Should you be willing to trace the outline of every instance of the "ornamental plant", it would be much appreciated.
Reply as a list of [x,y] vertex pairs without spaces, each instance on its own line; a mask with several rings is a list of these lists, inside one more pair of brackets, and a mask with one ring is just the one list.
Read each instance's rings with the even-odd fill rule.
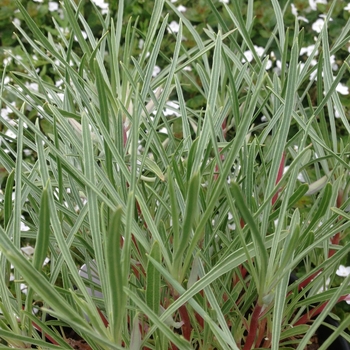
[[[189,21],[170,1],[156,0],[147,33],[137,31],[137,18],[123,24],[123,1],[119,2],[117,18],[99,15],[103,35],[96,39],[74,0],[63,0],[62,10],[70,25],[68,33],[57,29],[58,36],[44,35],[18,0],[17,5],[32,35],[17,25],[19,43],[27,42],[40,58],[39,64],[28,55],[27,60],[18,62],[19,71],[4,72],[1,87],[2,104],[12,111],[11,119],[1,120],[7,131],[1,138],[0,163],[9,172],[1,202],[2,220],[0,228],[1,303],[0,336],[4,348],[87,349],[305,349],[321,324],[339,301],[349,299],[349,275],[340,286],[335,283],[335,272],[349,253],[350,243],[346,237],[349,227],[349,144],[336,134],[336,117],[349,132],[350,126],[336,89],[348,67],[345,61],[334,77],[329,58],[348,41],[349,21],[333,45],[328,42],[327,27],[335,4],[330,8],[313,50],[304,63],[299,56],[304,36],[297,17],[294,28],[285,29],[283,11],[276,0],[271,0],[277,22],[272,40],[278,47],[282,66],[271,75],[265,71],[270,58],[257,52],[249,35],[253,27],[253,11],[243,18],[238,2],[224,8],[235,28],[229,29],[212,1],[207,0],[221,27],[217,33],[206,27],[207,39],[203,41]],[[159,50],[168,25],[168,16],[162,17],[164,8],[173,10],[179,17],[179,26],[171,58]],[[340,335],[347,340],[350,316],[346,315],[334,333],[319,347],[324,350]],[[206,101],[205,108],[197,110],[187,107],[186,99],[195,92]],[[42,67],[60,77],[59,84],[39,75]],[[196,44],[190,49],[185,49],[182,44],[184,29]],[[22,249],[25,242],[35,243],[33,256],[24,255]],[[154,70],[159,57],[167,63],[155,77]],[[143,41],[140,55],[132,55],[140,37]],[[244,54],[248,47],[254,58],[248,61]],[[11,74],[11,83],[5,84],[5,74]]]

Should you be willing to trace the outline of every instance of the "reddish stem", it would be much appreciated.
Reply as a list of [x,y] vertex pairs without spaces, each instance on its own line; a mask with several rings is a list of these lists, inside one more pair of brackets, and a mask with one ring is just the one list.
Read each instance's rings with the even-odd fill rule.
[[[340,240],[340,234],[339,232],[335,234],[331,239],[331,243],[336,245],[339,244]],[[329,252],[328,256],[331,257],[336,253],[336,250],[334,249],[330,249]]]
[[[136,206],[138,214],[138,215],[142,220],[143,218],[143,217],[141,209],[139,204],[137,200],[136,202]],[[146,229],[148,228],[147,223],[146,224],[145,220],[143,220],[143,223]]]
[[[331,243],[334,244],[339,244],[340,242],[341,235],[340,237],[340,232],[336,233],[331,239]],[[335,250],[330,250],[334,253],[328,257],[332,256],[335,252]]]
[[[45,337],[53,344],[55,345],[59,345],[58,342],[57,342],[49,335],[45,333]],[[32,324],[36,330],[37,330],[42,333],[43,333],[42,329],[34,322],[32,322]]]
[[182,327],[181,326],[182,331],[182,335],[186,340],[190,341],[191,337],[191,334],[192,330],[189,316],[185,305],[183,305],[179,308],[179,312],[181,319],[184,323]]
[[[57,342],[49,335],[45,333],[45,336],[51,343],[55,345],[59,345],[58,342]],[[39,326],[34,322],[32,320],[32,324],[35,329],[43,334],[43,332],[40,326]],[[24,308],[22,305],[22,310],[24,310]]]
[[[219,176],[219,167],[217,163],[215,167],[214,180],[217,180]],[[222,154],[220,154],[220,160],[223,161],[224,159],[224,155]],[[221,152],[221,150],[223,149],[219,148],[219,152]]]
[[243,350],[251,350],[251,349],[253,345],[257,334],[259,317],[262,309],[262,305],[260,305],[258,301],[253,311],[247,338],[244,346]]
[[306,279],[298,285],[298,289],[299,291],[308,285],[318,274],[322,272],[322,269],[321,269],[317,271],[311,275]]
[[195,313],[195,317],[197,321],[201,328],[202,330],[204,327],[204,320],[196,311]]
[[[282,178],[285,165],[286,154],[287,153],[283,152],[280,163],[278,172],[277,177],[275,184],[278,184]],[[280,190],[273,196],[272,201],[272,205],[274,205],[278,198],[279,192]]]
[[[337,207],[340,208],[343,202],[343,190],[341,190],[338,192],[337,201]],[[339,219],[343,218],[340,215]]]
[[[244,280],[244,279],[248,272],[244,266],[242,265],[239,266],[239,267],[241,279]],[[236,273],[233,278],[233,286],[235,286],[240,280],[239,275]]]
[[245,224],[245,223],[242,217],[240,220],[240,224],[241,228],[244,228]]
[[227,125],[227,118],[225,118],[222,124],[223,138],[226,139],[227,131],[226,127]]
[[[327,305],[329,301],[326,301],[326,302],[311,310],[302,316],[295,324],[296,325],[294,326],[308,323],[312,318],[313,317],[319,315],[324,309]],[[340,297],[337,302],[344,301],[344,300],[349,301],[350,299],[350,295],[346,295]]]
[[[298,289],[299,290],[300,290],[310,283],[321,271],[322,273],[322,269],[320,269],[305,280],[301,283],[299,284]],[[340,242],[341,238],[340,232],[337,232],[331,239],[331,243],[337,246]],[[337,198],[337,208],[340,208],[343,202],[343,192],[339,191]],[[328,254],[328,258],[332,257],[336,252],[336,250],[332,249],[330,249]],[[342,220],[342,216],[339,216],[338,220]]]
[[[340,232],[337,232],[331,239],[331,243],[336,245],[340,243],[341,237]],[[340,208],[343,202],[343,190],[339,191],[337,198],[337,208]],[[329,253],[329,257],[333,256],[335,254],[336,250],[332,249],[330,249]],[[342,216],[339,216],[338,220],[340,221],[342,218]]]
[[257,346],[261,346],[259,345],[262,344],[264,339],[266,336],[267,323],[267,319],[265,318],[263,318],[259,324],[259,331],[257,341]]
[[108,320],[106,318],[101,311],[97,308],[97,310],[101,319],[103,322],[105,327],[107,328],[109,324]]

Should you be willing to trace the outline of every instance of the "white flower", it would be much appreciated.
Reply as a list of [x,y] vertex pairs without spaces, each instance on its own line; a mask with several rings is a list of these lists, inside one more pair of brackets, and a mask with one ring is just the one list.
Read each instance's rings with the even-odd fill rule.
[[243,63],[247,61],[250,62],[253,60],[253,55],[251,51],[249,50],[245,51],[244,54],[245,58],[243,59],[242,60]]
[[101,13],[104,14],[108,13],[109,4],[104,2],[104,0],[93,0],[91,1],[95,3],[94,4],[100,8],[102,9]]
[[21,24],[21,21],[17,18],[14,18],[13,23],[18,26],[22,25]]
[[30,90],[35,91],[39,91],[39,85],[36,83],[27,83],[25,84]]
[[[247,62],[251,62],[252,61],[254,57],[252,52],[249,50],[248,50],[244,52],[245,59],[244,57],[242,60],[243,63]],[[255,50],[258,56],[260,57],[262,56],[264,52],[264,48],[263,47],[259,47],[254,45]]]
[[346,7],[344,7],[345,12],[346,11],[350,11],[350,4],[349,2]]
[[336,271],[336,275],[340,276],[341,277],[347,277],[350,273],[350,266],[345,267],[344,265],[340,265],[338,269]]
[[236,228],[236,227],[235,223],[231,223],[233,224],[228,224],[229,231],[230,230],[235,230]]
[[[299,181],[304,183],[305,181],[306,183],[304,176],[303,177],[302,173],[299,173],[297,177],[297,178]],[[291,166],[285,166],[283,172],[283,174],[285,174],[289,168]],[[293,148],[296,150],[294,151],[298,151],[298,147],[296,144]]]
[[32,256],[34,253],[34,248],[30,246],[24,246],[26,247],[22,247],[21,250],[24,254],[28,256]]
[[[300,55],[302,55],[307,54],[305,55],[310,56],[312,53],[315,47],[315,45],[311,45],[307,47],[302,47],[300,50]],[[318,55],[318,49],[315,54],[316,55]]]
[[320,33],[323,27],[324,23],[324,19],[320,18],[316,20],[312,25],[312,29],[318,33]]
[[161,70],[159,66],[155,65],[157,66],[154,66],[152,74],[153,77],[155,77],[159,74]]
[[3,65],[6,66],[11,63],[12,59],[12,57],[6,57],[3,61]]
[[349,94],[349,90],[348,86],[345,85],[341,83],[339,83],[336,88],[336,91],[343,95],[347,95]]
[[[317,81],[317,70],[314,70],[310,75],[310,80],[311,80],[315,79],[313,80]],[[324,74],[322,71],[322,76],[323,78]]]
[[340,118],[340,114],[338,110],[335,108],[334,109],[334,114],[335,118]]
[[330,278],[327,278],[325,282],[325,286],[320,288],[317,293],[317,294],[322,292],[326,290],[328,290],[330,282]]
[[181,5],[180,4],[177,8],[178,11],[181,12],[185,12],[187,9],[185,6]]
[[168,32],[171,33],[178,33],[179,29],[179,23],[175,21],[172,21],[169,25]]
[[57,2],[53,2],[51,0],[48,4],[48,7],[50,12],[57,11],[59,7],[58,3]]
[[[253,53],[249,50],[248,50],[244,52],[244,58],[240,61],[242,61],[242,63],[248,62],[246,61],[251,62],[254,58]],[[257,54],[259,57],[263,57],[264,53],[264,48],[262,47],[256,46],[254,45],[255,50]],[[270,69],[272,66],[272,61],[270,60],[269,59],[266,65],[266,70]],[[273,57],[273,54],[270,55]]]
[[255,49],[259,57],[260,55],[260,57],[264,54],[264,50],[266,50],[262,47],[254,46]]
[[272,61],[270,60],[268,60],[266,66],[265,70],[266,69],[267,70],[271,68],[272,66]]
[[280,60],[276,60],[276,67],[273,68],[273,72],[275,72],[278,76],[281,72],[282,66],[282,62]]
[[178,102],[174,101],[168,101],[166,104],[165,110],[164,111],[164,115],[167,116],[171,115],[180,116],[180,112],[179,110],[180,108]]
[[304,18],[306,17],[298,16],[298,12],[297,9],[293,3],[291,4],[291,8],[292,14],[296,17],[298,18],[296,19],[303,21],[307,23],[309,22],[308,19]]
[[25,284],[21,283],[20,286],[21,292],[25,294],[29,293],[28,292],[28,288]]
[[[85,31],[81,31],[82,35],[84,39],[87,39],[87,33]],[[74,37],[75,41],[78,41],[78,39],[75,35]]]
[[326,4],[327,4],[327,0],[309,0],[309,4],[311,9],[315,11],[316,9],[317,11],[317,3]]
[[11,107],[10,109],[8,106],[5,106],[5,108],[1,109],[0,114],[1,118],[6,119],[4,120],[8,121],[10,120],[9,115],[11,113],[12,113]]
[[219,2],[228,4],[229,2],[229,0],[219,0]]
[[336,71],[338,70],[338,66],[336,62],[335,55],[331,55],[330,57],[330,61],[332,68],[332,70]]
[[[29,231],[30,230],[30,226],[29,228],[25,223],[21,222],[20,230],[23,231]],[[16,134],[15,137],[17,136]]]
[[55,81],[55,86],[58,87],[62,85],[63,84],[63,80],[61,79],[59,79]]
[[32,150],[28,149],[24,149],[23,152],[26,157],[28,157],[32,154]]
[[168,134],[168,131],[166,127],[161,127],[163,128],[159,129],[159,133]]

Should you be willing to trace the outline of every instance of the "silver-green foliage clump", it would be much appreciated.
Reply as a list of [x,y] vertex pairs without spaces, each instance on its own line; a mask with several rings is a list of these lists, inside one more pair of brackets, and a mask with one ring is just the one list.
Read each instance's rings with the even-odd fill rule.
[[[345,62],[334,78],[329,59],[348,40],[349,22],[333,46],[328,44],[327,25],[332,8],[317,39],[314,50],[304,64],[299,61],[302,33],[296,20],[292,40],[284,25],[282,9],[277,1],[272,1],[277,21],[274,38],[280,50],[282,70],[271,74],[266,72],[268,57],[262,58],[256,53],[250,34],[253,13],[244,18],[237,7],[224,6],[233,24],[233,29],[228,28],[212,2],[208,0],[221,26],[218,33],[206,28],[207,40],[203,41],[189,21],[168,1],[156,0],[141,54],[133,58],[133,49],[140,34],[133,19],[123,24],[123,4],[120,0],[117,19],[100,17],[103,36],[96,40],[74,1],[64,0],[62,6],[70,25],[70,35],[44,36],[18,1],[18,6],[35,40],[18,26],[19,37],[30,45],[64,83],[59,87],[39,75],[34,65],[22,66],[26,73],[12,72],[13,85],[2,85],[1,91],[21,102],[19,108],[3,97],[2,101],[16,115],[16,123],[3,122],[16,135],[16,139],[2,138],[0,162],[9,174],[0,206],[3,216],[0,228],[1,304],[0,336],[8,347],[24,348],[28,343],[43,348],[71,348],[72,344],[45,321],[46,313],[56,317],[59,324],[68,325],[94,349],[171,349],[214,349],[287,348],[293,343],[302,350],[336,303],[350,292],[347,278],[341,286],[325,288],[327,277],[334,284],[334,272],[349,252],[350,246],[345,236],[350,224],[347,212],[349,183],[348,145],[338,138],[335,125],[335,110],[347,132],[350,127],[335,88],[349,66]],[[160,49],[168,23],[168,16],[163,17],[164,5],[179,15],[180,25],[173,52],[159,75],[153,78],[153,70],[161,54]],[[186,105],[188,85],[207,101],[203,109],[195,111]],[[35,252],[30,260],[20,250],[24,239],[35,240]],[[324,307],[316,320],[305,319],[305,311],[318,305]],[[187,52],[182,45],[184,26],[196,45]],[[179,107],[170,118],[164,112],[170,98],[178,102]],[[289,286],[289,275],[296,269],[303,274],[298,281]],[[34,162],[23,161],[23,149],[33,151]],[[243,53],[248,47],[255,59],[245,63]],[[22,78],[39,85],[37,92],[24,84]],[[349,326],[350,318],[346,316],[339,331]],[[21,231],[22,215],[30,230]],[[9,263],[13,265],[14,282],[10,282]],[[24,282],[29,288],[24,296],[19,282]],[[49,268],[42,266],[47,255],[50,259]],[[324,53],[313,63],[317,50]],[[31,312],[41,307],[37,317]],[[81,27],[87,34],[87,40],[82,36]],[[78,272],[83,264],[86,274]]]

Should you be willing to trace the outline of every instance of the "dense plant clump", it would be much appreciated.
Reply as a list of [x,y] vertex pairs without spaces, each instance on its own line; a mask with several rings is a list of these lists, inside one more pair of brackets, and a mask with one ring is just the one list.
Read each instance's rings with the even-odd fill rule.
[[[11,1],[1,8],[3,21],[13,19],[17,35],[2,32],[2,52],[0,176],[1,185],[0,212],[0,338],[4,348],[157,349],[305,349],[314,340],[321,325],[332,331],[317,346],[325,350],[336,340],[348,341],[350,288],[349,262],[349,120],[344,96],[348,96],[348,54],[350,23],[345,2],[310,1],[306,3],[273,0],[261,11],[263,1],[199,1],[194,7],[169,1],[112,3],[65,0],[59,5],[54,2]],[[332,318],[337,318],[340,324],[335,333]]]

